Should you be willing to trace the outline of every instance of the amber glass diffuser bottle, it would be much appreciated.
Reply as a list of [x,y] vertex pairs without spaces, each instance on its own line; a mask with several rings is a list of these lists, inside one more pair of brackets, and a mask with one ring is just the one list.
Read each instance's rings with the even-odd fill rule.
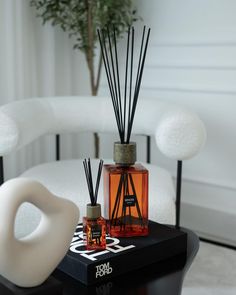
[[140,164],[135,164],[136,158],[136,144],[132,142],[127,144],[114,143],[114,160],[116,164],[108,165],[104,165],[104,185],[105,209],[106,215],[110,221],[110,236],[118,237],[144,236],[148,235],[148,170]]
[[[114,111],[120,139],[120,141],[114,144],[114,164],[104,166],[104,186],[105,208],[105,216],[109,221],[110,236],[120,237],[143,236],[148,235],[148,171],[141,164],[135,164],[136,160],[136,144],[130,141],[132,128],[137,104],[146,54],[147,47],[150,33],[150,28],[146,36],[146,30],[144,26],[141,44],[139,58],[137,65],[136,79],[133,84],[134,44],[134,27],[128,29],[124,83],[124,96],[122,97],[120,86],[120,80],[118,56],[116,41],[117,30],[114,27],[111,32],[108,27],[106,30],[98,30],[98,35],[104,64],[111,96]],[[106,40],[109,46],[107,51]]]
[[87,204],[86,217],[83,218],[83,224],[84,238],[87,250],[102,250],[106,248],[106,221],[101,215],[101,205],[97,203],[97,198],[102,169],[103,163],[102,159],[100,161],[98,169],[97,179],[95,191],[94,192],[91,168],[90,158],[87,162],[86,158],[83,162],[90,198],[91,203]]

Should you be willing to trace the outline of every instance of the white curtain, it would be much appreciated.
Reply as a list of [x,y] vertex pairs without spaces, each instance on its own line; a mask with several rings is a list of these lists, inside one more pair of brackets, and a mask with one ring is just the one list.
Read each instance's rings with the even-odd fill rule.
[[[89,94],[89,90],[88,73],[83,54],[81,52],[73,50],[73,40],[69,39],[68,35],[58,28],[50,26],[50,24],[42,25],[42,20],[36,17],[36,12],[34,8],[30,7],[30,0],[0,0],[0,37],[1,41],[0,52],[0,105],[19,99],[26,99],[32,97],[62,95],[68,95]],[[39,163],[55,159],[55,138],[51,136],[43,138],[18,152],[4,158],[5,179],[11,178],[18,175],[27,168]],[[78,141],[75,137],[73,143],[64,137],[66,147],[63,152],[65,158],[68,151],[72,150],[71,146],[77,145],[79,147]]]

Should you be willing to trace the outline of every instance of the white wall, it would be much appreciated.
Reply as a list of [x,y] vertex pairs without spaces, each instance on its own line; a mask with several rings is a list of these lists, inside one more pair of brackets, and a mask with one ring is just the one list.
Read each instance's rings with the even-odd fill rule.
[[[184,163],[184,174],[183,199],[184,199],[182,220],[183,224],[198,230],[205,234],[210,231],[211,235],[230,241],[236,241],[236,171],[235,167],[236,163],[236,98],[236,0],[180,0],[176,1],[170,0],[151,0],[147,1],[137,0],[138,10],[144,21],[143,22],[151,27],[151,40],[143,82],[141,95],[149,95],[168,101],[184,104],[198,113],[205,123],[208,134],[207,144],[201,154],[192,160]],[[169,168],[174,172],[173,164],[158,155],[153,156],[153,161]]]

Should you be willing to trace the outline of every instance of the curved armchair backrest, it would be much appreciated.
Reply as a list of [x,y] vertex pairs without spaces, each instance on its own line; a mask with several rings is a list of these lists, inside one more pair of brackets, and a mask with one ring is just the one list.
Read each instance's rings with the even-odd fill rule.
[[[1,125],[0,138],[0,155],[4,155],[29,143],[40,136],[46,134],[56,134],[86,131],[99,132],[117,132],[115,117],[111,101],[109,97],[76,96],[72,97],[54,97],[27,99],[8,104],[0,108],[0,121]],[[179,160],[190,157],[197,153],[205,138],[205,130],[203,124],[194,114],[175,105],[161,102],[153,98],[140,98],[137,109],[132,130],[134,134],[143,134],[155,136],[157,144],[164,154],[168,145],[168,156]],[[173,142],[171,148],[169,145],[171,137]],[[192,147],[187,147],[190,142]],[[180,148],[175,144],[181,144]],[[180,154],[175,153],[181,150]]]
[[[55,133],[88,131],[99,132],[117,132],[117,128],[111,99],[107,97],[100,97],[87,96],[83,97],[54,97],[45,99],[50,107],[52,114],[51,132]],[[181,109],[172,104],[164,103],[152,98],[146,98],[144,99],[140,99],[138,104],[133,127],[133,134],[140,134],[155,135],[156,130],[159,121],[164,113],[171,110]]]

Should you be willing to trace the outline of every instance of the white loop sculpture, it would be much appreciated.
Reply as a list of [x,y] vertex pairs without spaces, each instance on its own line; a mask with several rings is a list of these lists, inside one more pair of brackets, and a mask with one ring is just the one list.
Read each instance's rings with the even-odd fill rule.
[[[43,185],[36,181],[24,178],[17,178],[6,182],[0,187],[0,274],[7,279],[16,285],[22,287],[33,287],[39,285],[44,282],[57,266],[68,250],[71,241],[79,218],[79,210],[77,206],[70,201],[55,196],[46,189]],[[14,227],[16,214],[19,207],[24,202],[31,203],[41,210],[42,214],[40,222],[36,229],[30,234],[21,239],[16,239],[14,233]]]

